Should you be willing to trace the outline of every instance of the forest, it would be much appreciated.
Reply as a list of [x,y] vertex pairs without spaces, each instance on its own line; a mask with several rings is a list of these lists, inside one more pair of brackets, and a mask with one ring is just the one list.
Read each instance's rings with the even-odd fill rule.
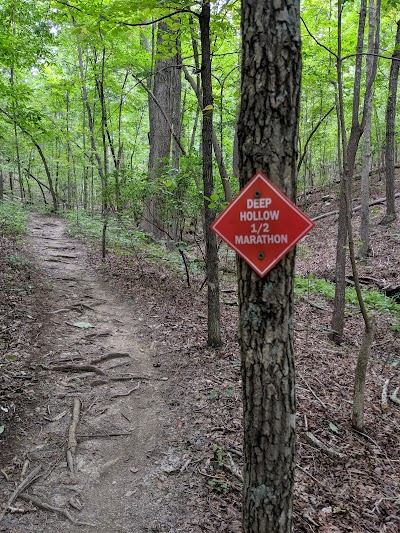
[[[0,445],[4,445],[0,463],[0,531],[120,531],[264,533],[295,532],[397,532],[399,527],[400,331],[400,228],[398,215],[400,192],[400,137],[397,90],[400,61],[400,9],[397,0],[262,1],[110,0],[0,0]],[[211,229],[211,225],[258,170],[262,172],[317,225],[265,278],[257,276]],[[264,432],[283,453],[270,460]]]

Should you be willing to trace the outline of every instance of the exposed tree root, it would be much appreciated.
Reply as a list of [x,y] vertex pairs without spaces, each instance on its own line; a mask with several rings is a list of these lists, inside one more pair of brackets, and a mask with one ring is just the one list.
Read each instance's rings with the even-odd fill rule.
[[390,380],[388,379],[386,379],[383,386],[381,398],[381,407],[382,411],[387,411],[388,409],[388,388]]
[[76,475],[75,474],[75,458],[77,445],[76,432],[77,426],[79,422],[81,403],[79,398],[74,398],[73,412],[71,424],[69,430],[68,443],[66,455],[67,459],[67,463],[72,476]]
[[0,515],[0,522],[2,521],[8,509],[19,496],[21,492],[30,486],[40,475],[41,464],[34,469],[28,475],[15,489],[8,501],[5,507]]
[[130,354],[129,353],[119,352],[113,352],[101,356],[97,358],[90,361],[91,366],[92,365],[96,364],[110,360],[120,358],[130,358]]
[[400,405],[400,398],[398,396],[398,392],[400,388],[400,387],[397,387],[394,391],[390,396],[390,400],[394,403],[398,405]]
[[100,375],[105,375],[105,372],[92,365],[77,365],[73,364],[57,365],[48,366],[41,364],[39,366],[45,370],[51,371],[70,372],[93,372]]
[[27,494],[23,493],[18,496],[24,500],[30,502],[34,505],[39,508],[57,513],[68,519],[73,525],[80,526],[85,526],[96,527],[96,525],[91,523],[83,522],[77,520],[65,509],[59,508],[42,501],[35,497]]

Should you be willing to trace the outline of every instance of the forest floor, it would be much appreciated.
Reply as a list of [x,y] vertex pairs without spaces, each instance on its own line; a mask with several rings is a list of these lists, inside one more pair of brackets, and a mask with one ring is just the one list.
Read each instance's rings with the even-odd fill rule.
[[[129,256],[111,253],[101,262],[98,250],[66,235],[62,219],[32,215],[24,250],[11,239],[2,239],[0,289],[5,297],[0,305],[3,316],[0,333],[0,425],[5,429],[0,436],[0,505],[3,510],[17,485],[39,466],[38,477],[14,500],[0,523],[0,530],[15,533],[69,531],[132,532],[215,532],[240,533],[241,408],[240,357],[237,342],[237,313],[234,276],[222,274],[224,347],[218,351],[206,347],[205,289],[200,290],[202,279],[193,279],[190,289],[172,267],[146,262],[139,252]],[[382,406],[382,390],[387,384],[389,397],[400,385],[400,314],[374,309],[377,326],[367,378],[365,435],[354,431],[350,424],[354,367],[364,328],[356,305],[348,304],[344,344],[335,347],[328,338],[332,301],[311,289],[295,298],[295,344],[297,364],[298,444],[295,501],[295,532],[344,533],[397,533],[400,528],[400,406],[390,400]],[[398,286],[400,282],[400,220],[386,227],[378,224],[384,213],[382,204],[371,209],[372,256],[359,264],[360,273],[371,286]],[[297,273],[333,279],[335,262],[336,218],[325,217],[298,248]],[[313,216],[336,209],[335,190],[312,190],[303,209]],[[317,447],[309,438],[317,437],[326,447]],[[379,181],[373,195],[383,196]],[[359,214],[353,216],[357,228]]]

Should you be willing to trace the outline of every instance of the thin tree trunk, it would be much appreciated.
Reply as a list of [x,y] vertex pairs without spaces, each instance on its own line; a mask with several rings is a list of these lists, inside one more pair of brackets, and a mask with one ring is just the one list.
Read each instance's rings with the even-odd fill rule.
[[203,174],[204,200],[204,229],[206,253],[205,257],[208,292],[208,344],[215,347],[221,345],[220,306],[219,297],[219,277],[218,260],[217,237],[210,227],[215,218],[215,211],[209,207],[209,199],[214,192],[212,149],[213,127],[213,103],[211,69],[210,28],[210,2],[206,1],[202,4],[202,8],[199,18],[200,25],[202,57],[201,72],[203,95],[202,143],[203,157]]
[[[214,128],[213,126],[212,133],[212,143],[217,164],[223,187],[225,200],[226,202],[230,202],[232,199],[232,193],[230,183],[229,176],[227,172],[219,142]],[[202,94],[198,85],[191,75],[186,67],[184,65],[183,69],[186,79],[190,84],[194,91],[198,99],[200,109],[203,109],[204,105],[204,99]]]
[[[344,167],[340,184],[338,234],[336,252],[335,288],[334,308],[331,323],[331,339],[338,344],[342,343],[344,326],[345,292],[345,268],[347,239],[346,202],[351,203],[351,197],[346,199],[346,193],[351,195],[352,187],[352,182],[358,145],[363,131],[359,119],[362,64],[364,37],[364,32],[366,17],[366,0],[362,0],[360,12],[356,54],[357,52],[354,78],[353,93],[352,124],[348,143],[344,120],[341,125],[342,130],[343,160]],[[340,0],[338,4],[338,47],[337,70],[339,97],[339,106],[344,106],[342,71],[341,32],[342,11],[344,2]]]
[[[97,164],[97,168],[100,178],[102,186],[102,209],[105,210],[106,204],[106,177],[104,174],[104,170],[103,163],[97,148],[94,126],[94,121],[92,109],[89,101],[85,78],[84,63],[83,64],[82,50],[79,45],[77,48],[82,95],[83,102],[86,108],[89,128],[92,152]],[[74,27],[77,24],[73,18],[73,20]],[[93,195],[92,197],[92,203],[93,201]]]
[[[369,178],[371,167],[371,133],[373,96],[373,92],[371,89],[366,95],[364,110],[364,141],[362,159],[361,184],[361,215],[360,238],[361,244],[358,250],[359,258],[363,258],[368,255],[370,250],[369,235],[369,199],[370,195]],[[375,6],[375,0],[370,0],[369,9],[368,55],[366,58],[366,70],[367,84],[373,84],[375,80],[377,69],[377,60],[375,54],[379,52],[380,12],[380,0],[377,0]]]
[[4,200],[4,186],[3,175],[3,171],[4,170],[0,169],[0,202]]
[[386,207],[386,213],[382,223],[387,224],[392,222],[397,218],[395,206],[394,183],[395,147],[395,131],[396,111],[397,95],[398,81],[400,62],[400,19],[397,23],[397,30],[394,50],[392,56],[392,61],[390,71],[388,96],[386,114],[386,147],[385,151],[386,181],[386,194],[387,198]]

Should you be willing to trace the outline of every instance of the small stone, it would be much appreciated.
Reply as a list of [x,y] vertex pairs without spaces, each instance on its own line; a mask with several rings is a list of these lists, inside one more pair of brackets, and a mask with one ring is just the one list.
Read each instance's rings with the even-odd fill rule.
[[134,467],[133,467],[129,469],[131,470],[130,471],[135,474],[138,473],[139,469]]

